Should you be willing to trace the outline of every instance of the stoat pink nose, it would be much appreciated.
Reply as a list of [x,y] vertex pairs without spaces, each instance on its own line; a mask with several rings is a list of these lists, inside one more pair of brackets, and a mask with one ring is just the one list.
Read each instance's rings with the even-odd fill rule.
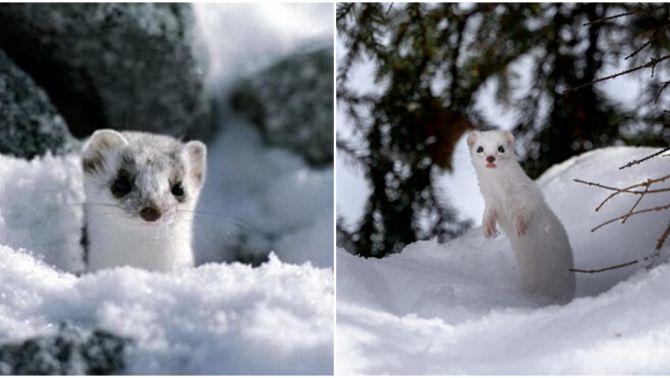
[[146,207],[140,210],[140,216],[145,220],[151,222],[153,222],[160,218],[161,214],[161,212],[157,209],[153,207]]
[[493,163],[495,161],[495,157],[493,156],[488,156],[486,159],[489,163]]

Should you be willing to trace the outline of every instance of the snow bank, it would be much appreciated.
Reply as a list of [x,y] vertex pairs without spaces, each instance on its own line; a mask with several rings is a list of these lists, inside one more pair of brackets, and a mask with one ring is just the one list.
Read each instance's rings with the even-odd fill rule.
[[[346,374],[650,374],[670,372],[670,322],[665,315],[670,308],[670,267],[667,263],[649,271],[637,266],[596,274],[578,274],[577,284],[578,298],[566,306],[548,305],[540,299],[521,295],[513,254],[505,236],[485,241],[481,229],[474,229],[462,237],[440,246],[436,241],[422,241],[407,246],[402,253],[379,260],[358,258],[342,250],[337,252],[337,374]],[[636,199],[632,197],[616,197],[597,214],[592,211],[609,192],[573,182],[575,177],[614,186],[629,185],[667,172],[667,158],[659,158],[620,172],[617,168],[632,159],[647,155],[655,149],[620,147],[592,151],[551,168],[538,181],[548,202],[566,226],[573,247],[577,268],[601,268],[651,254],[658,238],[667,224],[667,213],[652,213],[631,218],[623,225],[616,223],[592,233],[590,229],[609,218],[624,214]],[[640,209],[660,204],[662,198],[647,198],[639,205]]]
[[135,341],[127,353],[126,365],[128,374],[326,374],[332,371],[332,273],[328,270],[314,268],[308,264],[300,266],[282,263],[275,257],[257,269],[240,264],[209,264],[171,274],[154,273],[132,268],[119,268],[79,277],[59,271],[26,254],[2,245],[0,253],[0,338],[5,342],[19,341],[28,337],[55,332],[59,322],[69,320],[81,325],[97,326]]
[[63,270],[74,272],[83,270],[83,252],[80,242],[83,223],[83,178],[79,156],[73,155],[62,157],[48,156],[31,161],[0,155],[0,245],[26,250],[40,256],[45,261]]

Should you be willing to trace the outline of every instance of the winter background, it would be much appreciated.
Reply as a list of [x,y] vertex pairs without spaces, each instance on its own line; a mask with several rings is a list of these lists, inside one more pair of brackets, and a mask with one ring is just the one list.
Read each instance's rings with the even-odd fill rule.
[[[256,127],[223,106],[218,132],[209,144],[207,182],[201,196],[195,230],[197,267],[170,273],[149,272],[132,268],[111,269],[92,274],[76,274],[83,270],[81,239],[83,192],[79,153],[40,157],[30,160],[0,154],[0,344],[0,371],[9,372],[5,358],[27,339],[43,337],[42,369],[57,363],[46,351],[63,340],[44,340],[66,324],[78,329],[70,338],[87,337],[95,327],[132,340],[125,350],[124,374],[331,374],[333,370],[333,164],[315,167],[287,148],[267,147]],[[196,4],[194,9],[202,40],[208,51],[209,61],[206,83],[212,97],[223,99],[237,79],[257,73],[286,55],[316,45],[332,44],[333,4]],[[241,238],[264,253],[259,267],[229,261],[244,258],[223,247],[239,242]],[[54,371],[80,374],[86,371],[86,364],[72,351],[67,367],[52,366]],[[249,259],[258,262],[259,255]]]
[[[565,306],[550,305],[521,294],[513,253],[505,234],[489,241],[482,236],[481,221],[484,206],[464,136],[455,149],[453,174],[443,174],[439,181],[450,203],[464,216],[473,220],[473,228],[463,236],[441,245],[435,240],[421,241],[408,245],[401,253],[380,259],[362,259],[340,248],[336,253],[337,281],[336,374],[667,374],[670,370],[670,322],[663,314],[670,304],[664,293],[670,290],[670,268],[667,263],[649,271],[641,264],[598,274],[577,274],[577,299]],[[577,269],[596,269],[637,259],[652,254],[657,240],[667,225],[667,216],[657,212],[631,218],[623,225],[617,222],[591,233],[591,227],[628,211],[637,198],[621,196],[613,199],[598,214],[593,211],[609,192],[573,182],[575,178],[616,186],[627,186],[667,172],[668,155],[619,172],[618,166],[656,151],[649,148],[614,147],[594,151],[578,156],[551,168],[537,181],[547,201],[566,227],[572,246]],[[336,212],[350,226],[360,218],[369,190],[362,173],[338,155],[336,159]],[[496,105],[493,99],[496,88],[490,84],[479,95],[477,105],[492,123],[509,130],[514,124],[514,114]],[[640,91],[639,76],[633,75],[601,83],[608,95],[624,103],[633,104]],[[375,91],[374,66],[369,62],[356,66],[351,80],[360,91]],[[345,113],[337,111],[336,127],[339,136],[352,136],[351,123]],[[639,204],[645,208],[662,204],[659,198],[647,198]],[[517,72],[524,74],[527,62],[520,60]],[[336,57],[342,57],[343,45],[338,40]],[[606,72],[617,73],[620,67],[609,66]],[[662,253],[668,254],[667,243]]]

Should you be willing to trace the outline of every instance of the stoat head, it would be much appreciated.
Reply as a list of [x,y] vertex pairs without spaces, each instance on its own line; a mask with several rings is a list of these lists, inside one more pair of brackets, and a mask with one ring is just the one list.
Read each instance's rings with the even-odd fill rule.
[[488,170],[489,169],[498,169],[503,168],[515,160],[513,149],[514,141],[514,137],[509,131],[494,130],[492,131],[474,131],[469,134],[467,141],[473,163],[478,169]]
[[122,134],[112,129],[97,130],[90,138],[84,148],[82,159],[87,200],[87,205],[98,213],[107,216],[120,215],[142,224],[150,225],[174,224],[175,220],[184,219],[195,207],[200,190],[204,182],[206,167],[206,147],[202,142],[196,141],[182,143],[170,137],[166,136],[135,132],[126,132]]

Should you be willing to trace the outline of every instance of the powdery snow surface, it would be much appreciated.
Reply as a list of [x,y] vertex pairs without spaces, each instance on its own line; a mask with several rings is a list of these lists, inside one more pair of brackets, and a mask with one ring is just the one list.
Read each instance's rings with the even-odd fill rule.
[[[670,297],[670,266],[666,263],[648,271],[640,265],[597,274],[577,274],[577,299],[564,306],[550,305],[545,299],[527,297],[521,294],[513,253],[504,234],[493,240],[485,240],[479,227],[441,246],[435,241],[420,241],[408,246],[399,254],[382,259],[361,259],[340,249],[337,253],[337,374],[653,374],[670,372]],[[614,197],[598,214],[592,210],[611,192],[573,182],[574,178],[615,186],[627,186],[649,178],[667,174],[668,157],[657,158],[624,170],[616,169],[629,161],[657,151],[650,148],[617,147],[597,150],[571,159],[548,170],[538,181],[549,204],[565,225],[571,241],[577,269],[601,268],[650,255],[668,221],[667,212],[655,212],[632,217],[625,224],[613,223],[591,234],[590,229],[610,218],[624,214],[637,199],[631,195]],[[666,194],[645,198],[637,208],[642,209],[669,202]],[[662,253],[669,254],[667,245]]]
[[240,264],[209,264],[171,274],[152,273],[134,268],[120,268],[77,277],[57,270],[24,253],[2,246],[0,253],[0,337],[4,341],[19,341],[27,337],[55,332],[59,321],[70,320],[80,325],[97,326],[123,336],[131,337],[135,343],[127,352],[126,374],[326,374],[332,371],[332,275],[329,270],[286,264],[273,257],[258,269]]
[[70,321],[81,327],[98,327],[132,339],[134,343],[127,355],[127,374],[331,374],[333,370],[332,169],[313,170],[292,153],[262,146],[256,132],[241,122],[231,123],[209,149],[207,182],[196,219],[196,254],[200,262],[221,261],[227,257],[226,249],[241,227],[252,236],[257,233],[274,236],[262,246],[266,255],[275,250],[269,261],[256,269],[242,264],[211,263],[173,273],[152,273],[130,267],[77,276],[73,274],[83,271],[81,239],[83,191],[79,156],[45,157],[28,161],[0,155],[0,343],[17,342],[29,337],[55,332],[62,321]]

